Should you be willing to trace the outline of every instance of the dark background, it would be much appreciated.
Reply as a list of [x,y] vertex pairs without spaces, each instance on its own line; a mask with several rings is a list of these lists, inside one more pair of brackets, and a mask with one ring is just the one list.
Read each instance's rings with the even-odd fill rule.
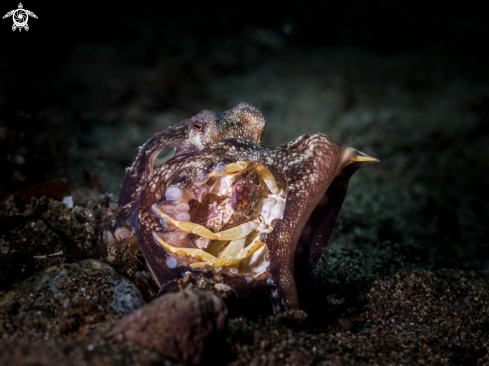
[[[57,95],[48,87],[41,92],[32,86],[39,82],[52,83],[71,51],[81,44],[89,42],[118,43],[122,42],[128,45],[138,41],[142,29],[152,34],[153,54],[144,55],[148,63],[155,62],[159,47],[168,43],[174,44],[181,38],[207,43],[213,38],[226,34],[234,35],[239,43],[242,31],[248,27],[261,27],[284,35],[287,43],[305,48],[351,46],[382,54],[390,54],[410,52],[436,52],[448,58],[454,58],[461,61],[465,58],[480,58],[481,65],[487,58],[487,43],[489,39],[489,28],[482,1],[445,2],[430,1],[297,1],[277,2],[257,1],[235,2],[224,1],[180,2],[129,2],[112,4],[105,2],[36,2],[24,3],[24,9],[32,9],[40,18],[29,20],[32,32],[10,32],[12,23],[11,18],[1,20],[2,53],[6,64],[2,77],[5,84],[3,94],[8,100],[7,108],[16,108],[20,104],[35,112],[48,103],[53,103]],[[9,8],[15,9],[17,4],[4,2],[2,12],[6,13]],[[199,63],[199,55],[195,54],[195,62]],[[478,77],[488,77],[482,72]]]

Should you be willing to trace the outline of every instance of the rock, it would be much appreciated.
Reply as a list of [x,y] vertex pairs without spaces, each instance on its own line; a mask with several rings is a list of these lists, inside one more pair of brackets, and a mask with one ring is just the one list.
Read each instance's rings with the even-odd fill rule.
[[115,312],[129,313],[141,307],[144,303],[142,296],[135,284],[120,275],[110,266],[102,262],[90,258],[82,261],[70,264],[63,264],[51,267],[26,279],[10,291],[0,298],[0,308],[14,300],[22,305],[33,298],[51,296],[55,299],[66,300],[73,298],[80,298],[108,308]]
[[109,279],[109,280],[113,287],[112,288],[114,295],[114,299],[109,306],[114,310],[125,313],[130,313],[138,309],[143,305],[144,305],[144,301],[140,292],[136,285],[122,276],[118,278],[113,277]]
[[168,357],[184,363],[197,364],[208,357],[210,351],[217,345],[218,352],[212,354],[213,364],[223,356],[225,348],[224,331],[227,325],[227,307],[219,297],[209,292],[188,288],[182,292],[166,294],[157,298],[137,311],[121,319],[108,334],[109,337],[136,343],[142,346],[154,349]]

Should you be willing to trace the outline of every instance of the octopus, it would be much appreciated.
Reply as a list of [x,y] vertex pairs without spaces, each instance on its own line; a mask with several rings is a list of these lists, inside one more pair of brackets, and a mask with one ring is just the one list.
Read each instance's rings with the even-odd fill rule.
[[[253,106],[242,103],[230,111],[242,106],[253,113],[252,124],[246,118],[232,128],[241,134],[215,141],[200,139],[198,145],[188,133],[179,139],[186,148],[175,147],[175,155],[157,167],[148,170],[157,151],[176,143],[166,139],[173,134],[162,132],[163,139],[153,139],[144,145],[131,169],[133,176],[124,180],[119,200],[123,204],[128,196],[135,199],[123,207],[109,230],[119,240],[121,236],[132,237],[136,241],[157,286],[163,289],[177,279],[188,275],[209,278],[219,278],[219,286],[231,289],[241,298],[251,298],[259,292],[269,292],[274,312],[300,308],[296,282],[297,274],[311,273],[327,244],[347,191],[350,178],[359,168],[379,161],[354,148],[342,144],[322,133],[312,133],[301,136],[286,144],[271,149],[261,146],[256,120],[265,121]],[[213,138],[234,132],[230,128]],[[145,159],[141,151],[150,151]],[[127,230],[117,237],[117,230]],[[135,191],[136,181],[141,183]],[[205,115],[217,115],[207,111]]]
[[136,149],[137,156],[130,167],[126,168],[126,173],[118,197],[118,206],[122,207],[138,199],[143,185],[155,168],[161,165],[174,156],[189,153],[194,153],[213,143],[223,139],[236,137],[247,139],[254,142],[259,143],[265,128],[265,119],[260,111],[249,103],[240,103],[231,109],[220,113],[205,110],[190,118],[179,122],[168,127],[157,133],[144,144]]

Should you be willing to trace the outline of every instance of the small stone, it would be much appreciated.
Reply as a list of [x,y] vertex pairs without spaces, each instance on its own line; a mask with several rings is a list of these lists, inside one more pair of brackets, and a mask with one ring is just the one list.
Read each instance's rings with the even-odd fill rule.
[[64,198],[63,196],[62,203],[70,209],[73,208],[73,200],[72,196],[65,196]]
[[219,356],[214,353],[210,356],[209,352],[216,346],[222,356],[222,349],[225,344],[224,333],[227,323],[227,307],[221,299],[209,292],[195,289],[187,289],[179,293],[169,293],[157,298],[140,309],[120,320],[108,334],[109,337],[136,343],[144,347],[152,348],[164,355],[183,363],[198,364],[208,355],[214,360]]

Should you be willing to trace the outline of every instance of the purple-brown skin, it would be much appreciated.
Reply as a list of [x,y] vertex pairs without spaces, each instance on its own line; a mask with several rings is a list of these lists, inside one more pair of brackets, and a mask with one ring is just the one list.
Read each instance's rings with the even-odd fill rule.
[[[253,279],[223,271],[219,275],[224,279],[220,282],[228,284],[239,297],[250,297],[257,291],[271,290],[272,299],[280,300],[274,311],[300,308],[294,271],[310,272],[316,264],[328,240],[347,191],[349,179],[358,168],[378,160],[355,162],[357,156],[369,156],[335,141],[323,133],[312,133],[300,137],[284,145],[269,149],[244,139],[227,139],[213,144],[198,153],[177,156],[155,170],[146,182],[141,192],[137,210],[137,234],[139,245],[156,282],[161,286],[189,271],[195,275],[210,276],[198,267],[181,266],[171,269],[166,266],[167,252],[153,239],[153,233],[165,234],[167,239],[171,237],[160,217],[153,212],[152,205],[165,202],[165,192],[168,186],[176,186],[192,198],[197,199],[201,188],[205,186],[210,173],[220,166],[239,161],[258,162],[266,165],[274,174],[278,186],[286,191],[286,203],[283,219],[275,219],[272,223],[273,231],[267,234],[261,234],[261,240],[267,244],[270,264],[268,270]],[[182,239],[182,231],[176,230],[177,237],[170,244],[174,246],[189,247],[189,241]],[[326,204],[322,204],[325,193],[328,197]]]
[[218,113],[207,110],[201,111],[195,116],[172,125],[158,132],[137,150],[137,155],[130,167],[126,169],[126,174],[118,198],[118,206],[122,207],[139,198],[141,188],[153,171],[153,161],[160,152],[171,147],[175,148],[175,156],[187,153],[195,153],[217,141],[228,138],[244,138],[259,143],[265,128],[265,118],[257,108],[250,104],[242,102],[231,109]]

